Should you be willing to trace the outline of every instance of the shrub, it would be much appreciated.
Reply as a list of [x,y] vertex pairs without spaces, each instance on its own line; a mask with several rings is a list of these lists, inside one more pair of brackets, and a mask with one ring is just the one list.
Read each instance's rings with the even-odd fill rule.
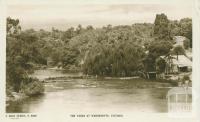
[[190,77],[188,75],[184,75],[182,79],[184,81],[190,80]]
[[28,79],[29,81],[30,82],[21,84],[21,91],[19,91],[25,94],[25,95],[30,96],[41,94],[44,92],[44,87],[42,83],[42,81],[41,83],[38,79],[34,78],[30,78]]

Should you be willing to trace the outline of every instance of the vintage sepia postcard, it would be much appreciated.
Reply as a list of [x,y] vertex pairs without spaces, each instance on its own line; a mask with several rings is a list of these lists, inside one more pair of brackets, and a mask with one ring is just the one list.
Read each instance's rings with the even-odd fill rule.
[[158,0],[144,0],[140,1],[136,0],[110,0],[106,1],[94,0],[79,0],[75,1],[71,0],[45,0],[41,1],[37,0],[1,0],[1,9],[2,11],[0,27],[2,27],[0,37],[2,42],[1,61],[2,66],[1,71],[1,105],[2,121],[9,122],[21,121],[46,122],[96,121],[121,122],[144,122],[158,122],[196,122],[200,121],[197,115],[200,107],[197,103],[199,102],[200,72],[199,68],[200,60],[199,56],[200,52],[200,44],[199,40],[200,26],[200,1],[196,0],[170,0],[166,1]]

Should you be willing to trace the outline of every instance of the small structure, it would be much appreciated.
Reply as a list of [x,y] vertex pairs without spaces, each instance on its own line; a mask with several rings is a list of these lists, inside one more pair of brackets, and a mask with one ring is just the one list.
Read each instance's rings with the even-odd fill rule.
[[192,88],[190,87],[177,87],[173,88],[169,90],[167,95],[168,103],[168,112],[171,113],[184,113],[191,112],[192,110]]
[[166,64],[165,71],[166,74],[172,73],[173,75],[173,73],[188,72],[192,71],[192,61],[184,55],[171,55],[167,56],[160,56],[161,59],[165,60]]
[[147,75],[147,79],[156,79],[157,75],[155,71],[150,71],[152,72],[147,72],[146,75]]

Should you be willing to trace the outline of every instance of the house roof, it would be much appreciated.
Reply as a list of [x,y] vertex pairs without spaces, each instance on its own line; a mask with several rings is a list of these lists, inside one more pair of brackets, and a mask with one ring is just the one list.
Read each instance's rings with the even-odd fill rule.
[[173,64],[179,65],[177,66],[182,67],[187,66],[192,67],[192,61],[184,55],[178,55],[178,59],[177,61],[177,56],[175,55],[171,56],[174,58],[172,60]]
[[[183,67],[187,66],[188,67],[192,67],[192,61],[184,55],[178,55],[178,59],[177,60],[177,55],[172,55],[170,56],[172,60],[172,63],[179,66],[179,67]],[[161,56],[159,57],[165,60],[167,57],[168,56]]]

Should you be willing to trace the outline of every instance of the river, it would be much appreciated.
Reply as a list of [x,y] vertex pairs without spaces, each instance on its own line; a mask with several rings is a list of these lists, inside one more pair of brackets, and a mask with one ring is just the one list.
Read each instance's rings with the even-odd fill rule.
[[[65,113],[70,112],[148,112],[152,113],[163,112],[167,112],[167,104],[166,95],[169,88],[170,84],[151,81],[146,80],[138,78],[136,79],[127,80],[113,79],[71,79],[63,81],[59,81],[49,83],[45,83],[45,91],[43,95],[28,98],[22,101],[14,102],[10,103],[6,110],[9,113],[29,113],[27,112],[36,113],[54,113],[61,112]],[[55,70],[38,70],[32,75],[40,79],[44,79],[50,77],[76,76],[81,75],[80,73],[65,73],[61,71]]]

